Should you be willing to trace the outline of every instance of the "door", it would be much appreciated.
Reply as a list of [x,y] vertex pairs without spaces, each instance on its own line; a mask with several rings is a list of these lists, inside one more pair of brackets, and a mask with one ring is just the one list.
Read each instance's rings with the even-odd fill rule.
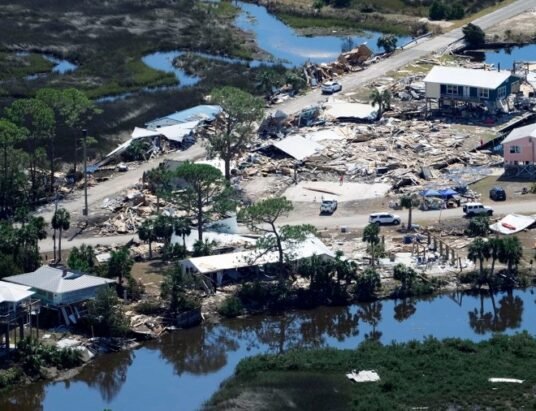
[[464,86],[463,89],[463,96],[467,98],[471,97],[470,96],[470,87],[468,86]]

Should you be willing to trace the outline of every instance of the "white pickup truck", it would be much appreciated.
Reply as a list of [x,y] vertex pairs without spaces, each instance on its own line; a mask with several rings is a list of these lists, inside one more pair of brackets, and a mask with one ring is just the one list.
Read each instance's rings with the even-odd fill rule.
[[330,214],[334,213],[337,208],[338,205],[337,200],[331,199],[323,199],[320,205],[320,213],[323,214]]

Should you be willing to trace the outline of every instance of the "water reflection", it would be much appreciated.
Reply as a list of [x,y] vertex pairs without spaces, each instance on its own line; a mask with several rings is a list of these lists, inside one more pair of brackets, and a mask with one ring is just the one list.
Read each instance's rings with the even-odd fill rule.
[[[109,404],[119,393],[123,385],[127,380],[128,369],[135,358],[135,351],[124,351],[109,356],[108,361],[96,366],[95,363],[90,364],[79,374],[72,380],[73,383],[80,382],[84,382],[89,387],[98,389],[102,399]],[[65,382],[65,388],[69,390],[70,380]]]
[[478,334],[484,334],[490,332],[503,332],[508,329],[517,329],[521,326],[524,304],[522,299],[518,296],[514,296],[510,293],[500,299],[498,309],[495,303],[493,296],[489,299],[490,303],[491,311],[485,311],[485,297],[482,293],[480,296],[480,309],[475,308],[469,312],[469,323],[471,328]]
[[402,322],[410,318],[416,311],[416,307],[411,299],[403,299],[400,303],[394,306],[394,319],[398,321],[398,322]]
[[161,343],[150,344],[150,347],[160,350],[160,356],[173,366],[174,372],[179,376],[185,373],[200,375],[211,373],[217,371],[222,368],[227,364],[227,353],[231,351],[236,351],[239,347],[239,343],[231,333],[226,333],[222,327],[211,325],[204,327],[198,327],[180,332],[173,333],[169,336],[163,339]]
[[81,374],[65,383],[40,383],[7,393],[0,398],[0,410],[65,410],[65,404],[76,404],[77,411],[104,409],[148,409],[152,411],[173,409],[188,410],[198,409],[219,387],[226,378],[230,377],[239,361],[246,357],[262,353],[280,353],[296,347],[331,347],[353,349],[366,339],[385,342],[421,339],[431,335],[438,338],[457,337],[479,341],[496,332],[512,333],[524,329],[536,334],[536,307],[532,292],[517,290],[511,293],[501,293],[493,298],[483,295],[454,294],[440,296],[426,300],[409,299],[394,301],[388,300],[345,307],[323,307],[307,311],[295,311],[275,316],[261,315],[214,324],[207,323],[194,329],[176,331],[135,351],[112,354],[99,358],[83,370]]
[[360,317],[362,321],[372,326],[372,330],[364,335],[366,340],[377,341],[381,340],[382,333],[375,328],[381,323],[382,317],[382,310],[383,306],[381,302],[377,301],[378,302],[374,302],[362,305],[358,312]]

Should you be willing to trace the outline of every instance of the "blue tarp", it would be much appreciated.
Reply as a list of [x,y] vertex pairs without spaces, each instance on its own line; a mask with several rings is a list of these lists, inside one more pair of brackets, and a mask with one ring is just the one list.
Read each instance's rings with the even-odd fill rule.
[[440,197],[441,195],[441,193],[439,191],[431,189],[429,189],[421,192],[421,195],[425,197]]
[[447,197],[452,196],[458,194],[457,191],[454,190],[450,188],[445,189],[439,190],[440,195],[443,197]]
[[433,190],[435,189],[428,189],[421,192],[421,195],[425,197],[447,197],[452,196],[458,194],[458,192],[450,188],[446,188],[448,189]]

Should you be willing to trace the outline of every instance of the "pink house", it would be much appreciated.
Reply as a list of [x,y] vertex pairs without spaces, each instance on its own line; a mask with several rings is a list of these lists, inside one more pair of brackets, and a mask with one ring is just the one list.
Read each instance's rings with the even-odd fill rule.
[[502,141],[504,152],[504,160],[505,168],[515,166],[532,165],[536,164],[536,123],[515,129]]

